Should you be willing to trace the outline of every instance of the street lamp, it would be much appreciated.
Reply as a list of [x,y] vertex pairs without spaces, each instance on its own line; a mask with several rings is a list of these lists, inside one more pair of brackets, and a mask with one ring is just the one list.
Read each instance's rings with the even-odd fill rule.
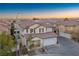
[[59,27],[57,30],[57,45],[59,42],[58,43],[59,34]]
[[59,34],[59,25],[57,25],[56,28],[57,40],[57,45],[59,42],[58,43]]

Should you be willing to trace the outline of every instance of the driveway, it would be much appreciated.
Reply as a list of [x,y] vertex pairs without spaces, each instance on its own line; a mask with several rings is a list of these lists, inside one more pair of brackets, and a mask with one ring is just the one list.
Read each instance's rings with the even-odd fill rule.
[[58,42],[59,42],[58,45],[54,46],[51,46],[45,47],[47,50],[47,55],[46,53],[37,55],[40,56],[79,56],[79,43],[76,43],[69,39],[61,37],[59,37]]

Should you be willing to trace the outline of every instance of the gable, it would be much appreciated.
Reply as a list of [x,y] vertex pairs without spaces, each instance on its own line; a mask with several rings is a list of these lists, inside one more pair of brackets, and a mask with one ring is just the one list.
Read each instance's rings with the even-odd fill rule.
[[47,28],[44,26],[38,26],[40,27],[36,27],[39,28]]
[[40,26],[39,24],[35,24],[33,25],[32,25],[28,28],[36,28]]

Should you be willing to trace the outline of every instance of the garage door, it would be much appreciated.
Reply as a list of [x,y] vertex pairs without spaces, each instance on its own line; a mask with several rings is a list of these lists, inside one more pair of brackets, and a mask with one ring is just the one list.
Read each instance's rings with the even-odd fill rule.
[[68,33],[60,32],[59,35],[66,38],[71,38],[71,35]]
[[57,43],[57,38],[49,38],[47,39],[43,39],[43,46],[48,46],[53,45]]

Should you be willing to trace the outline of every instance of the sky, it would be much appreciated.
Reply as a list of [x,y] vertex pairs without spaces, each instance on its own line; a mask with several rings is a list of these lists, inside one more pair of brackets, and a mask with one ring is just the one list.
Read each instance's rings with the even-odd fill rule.
[[79,3],[0,3],[0,15],[1,17],[14,18],[17,16],[20,18],[31,18],[35,17],[40,18],[60,18],[71,17],[69,18],[75,17],[79,17]]

